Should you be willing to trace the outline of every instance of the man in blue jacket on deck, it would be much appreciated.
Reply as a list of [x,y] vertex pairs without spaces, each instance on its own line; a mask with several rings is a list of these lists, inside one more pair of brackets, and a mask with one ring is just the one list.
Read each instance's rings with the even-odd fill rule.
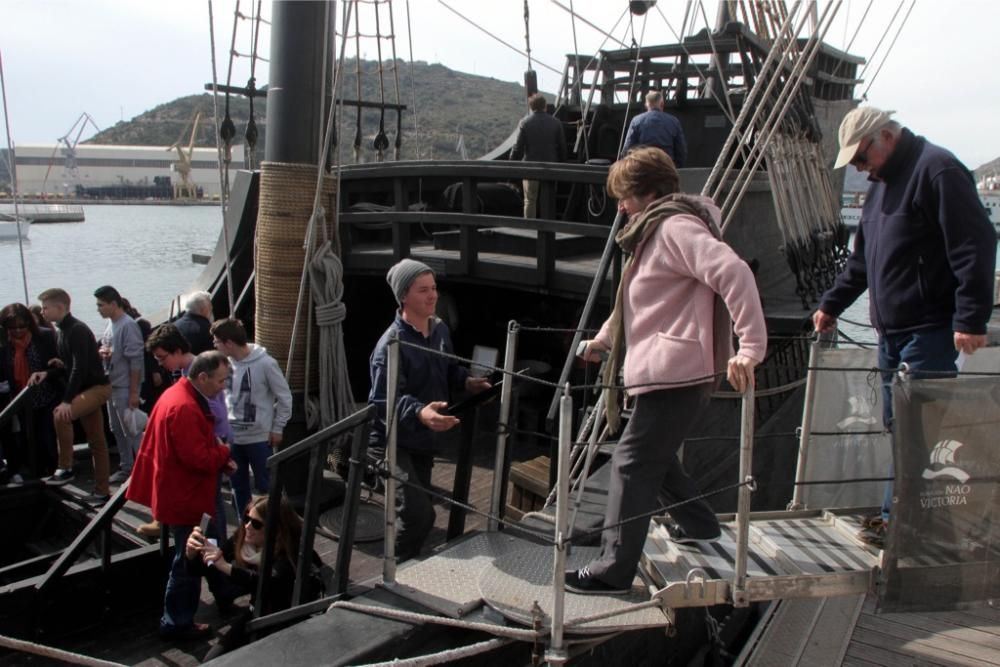
[[400,307],[393,322],[379,340],[370,358],[371,389],[368,402],[376,407],[378,417],[373,423],[369,441],[370,452],[374,458],[384,458],[386,445],[388,346],[394,334],[402,344],[398,347],[400,363],[396,411],[398,421],[396,472],[405,474],[410,484],[398,484],[396,493],[397,527],[396,557],[401,562],[417,555],[434,522],[435,514],[430,497],[423,489],[430,489],[435,447],[435,433],[448,431],[459,423],[459,418],[442,412],[447,406],[450,392],[465,390],[475,394],[491,387],[487,379],[474,377],[454,359],[430,352],[453,354],[449,328],[436,314],[437,289],[434,271],[425,264],[411,259],[403,259],[388,270],[387,280]]
[[[987,323],[992,314],[997,235],[979,198],[972,174],[952,153],[927,141],[891,119],[891,113],[872,107],[859,107],[846,114],[839,131],[840,150],[834,168],[850,164],[868,173],[870,183],[852,253],[832,288],[825,293],[812,319],[817,332],[833,331],[838,316],[867,289],[871,322],[879,335],[878,364],[881,369],[895,369],[905,363],[917,378],[920,371],[955,372],[958,352],[971,354],[986,344]],[[881,515],[860,537],[881,547],[892,501],[892,484],[887,487]],[[883,372],[883,423],[892,432],[891,372]]]

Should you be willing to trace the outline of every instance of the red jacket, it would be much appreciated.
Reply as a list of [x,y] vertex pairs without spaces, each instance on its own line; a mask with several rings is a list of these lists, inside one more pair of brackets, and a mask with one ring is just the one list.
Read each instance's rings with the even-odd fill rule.
[[197,525],[203,513],[214,514],[218,475],[230,458],[230,449],[216,440],[214,422],[206,402],[186,377],[182,378],[162,394],[152,411],[135,462],[127,495],[128,499],[150,507],[155,519],[167,525]]

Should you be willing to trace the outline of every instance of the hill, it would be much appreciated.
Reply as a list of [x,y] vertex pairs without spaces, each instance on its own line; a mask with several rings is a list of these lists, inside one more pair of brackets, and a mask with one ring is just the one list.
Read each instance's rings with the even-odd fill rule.
[[[507,138],[526,111],[525,88],[519,84],[455,71],[437,63],[413,62],[411,87],[409,63],[397,61],[399,69],[399,102],[409,107],[402,113],[402,159],[457,158],[456,145],[461,134],[470,156],[478,156],[491,150]],[[215,146],[212,95],[206,93],[179,98],[156,107],[128,121],[120,122],[88,139],[85,143],[169,146],[179,139],[197,111],[203,112],[196,139],[196,146]],[[366,108],[361,117],[363,161],[374,161],[373,139],[379,128],[380,110]],[[365,102],[381,101],[377,62],[361,60],[361,97]],[[357,109],[345,107],[340,140],[344,148],[345,162],[353,162],[353,146],[357,125]],[[241,141],[250,112],[248,99],[230,96],[230,114],[237,127],[237,140]],[[357,61],[345,61],[342,95],[346,99],[357,98]],[[254,115],[259,134],[258,157],[262,160],[266,129],[266,98],[254,100]],[[384,74],[386,103],[396,103],[396,88],[390,62]],[[397,119],[395,111],[386,110],[384,121],[391,148],[395,140]],[[224,97],[219,97],[220,115],[224,108]]]

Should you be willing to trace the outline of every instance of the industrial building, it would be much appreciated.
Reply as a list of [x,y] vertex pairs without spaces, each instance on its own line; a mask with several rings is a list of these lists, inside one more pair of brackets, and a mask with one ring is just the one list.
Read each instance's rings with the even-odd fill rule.
[[[216,148],[173,148],[146,146],[78,144],[72,149],[65,145],[50,144],[46,145],[19,145],[14,149],[19,193],[26,197],[43,196],[117,198],[218,198],[220,194],[220,174]],[[244,145],[235,145],[232,150],[231,170],[244,167]],[[186,171],[188,180],[186,189],[183,176]]]

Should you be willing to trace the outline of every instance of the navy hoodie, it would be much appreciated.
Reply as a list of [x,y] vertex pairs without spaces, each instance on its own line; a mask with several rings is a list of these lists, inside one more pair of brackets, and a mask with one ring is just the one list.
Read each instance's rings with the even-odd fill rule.
[[852,254],[832,288],[823,296],[819,309],[832,316],[838,316],[868,288],[871,322],[882,335],[943,327],[969,334],[984,334],[992,311],[997,235],[977,192],[971,173],[954,155],[904,128],[895,149],[868,190]]

